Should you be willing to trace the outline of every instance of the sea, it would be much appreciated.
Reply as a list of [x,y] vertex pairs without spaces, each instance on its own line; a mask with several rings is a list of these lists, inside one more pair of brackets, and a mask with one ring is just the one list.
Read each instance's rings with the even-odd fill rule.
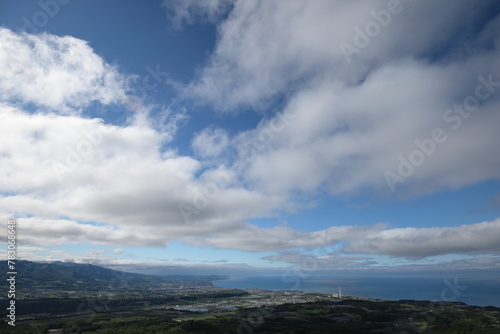
[[328,276],[310,277],[289,276],[283,275],[281,276],[231,276],[227,279],[214,281],[215,285],[220,287],[245,289],[250,288],[268,290],[291,290],[311,292],[338,293],[340,288],[343,295],[389,300],[400,300],[404,299],[417,300],[427,300],[435,302],[444,301],[460,301],[471,305],[500,307],[500,279],[462,279],[455,277],[446,278],[424,277],[335,277]]

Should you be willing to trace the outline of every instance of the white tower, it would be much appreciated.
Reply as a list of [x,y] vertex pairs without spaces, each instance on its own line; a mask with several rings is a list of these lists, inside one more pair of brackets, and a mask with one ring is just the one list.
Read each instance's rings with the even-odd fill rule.
[[340,299],[342,299],[342,295],[341,288],[339,285],[339,294],[338,294]]

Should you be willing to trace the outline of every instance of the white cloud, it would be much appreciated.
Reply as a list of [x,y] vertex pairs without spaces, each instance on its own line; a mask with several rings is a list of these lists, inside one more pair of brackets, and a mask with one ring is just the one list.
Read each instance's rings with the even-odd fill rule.
[[199,156],[204,157],[216,157],[222,153],[228,146],[229,141],[227,133],[222,129],[208,129],[208,128],[195,135],[192,141],[192,146],[195,151]]
[[415,258],[446,254],[498,254],[500,251],[500,219],[492,221],[454,227],[416,228],[394,228],[375,232],[366,237],[348,244],[344,249],[345,252],[352,253],[389,255],[399,257],[408,257]]
[[[185,89],[194,97],[226,110],[247,106],[261,108],[273,102],[274,97],[283,97],[283,114],[269,116],[255,129],[239,134],[232,143],[222,129],[205,129],[193,139],[192,146],[201,158],[219,158],[228,148],[238,151],[236,164],[225,164],[202,170],[205,161],[182,155],[162,144],[171,139],[183,114],[156,129],[146,114],[137,114],[129,125],[122,127],[104,124],[102,120],[28,112],[12,105],[16,101],[61,111],[84,108],[92,101],[111,104],[124,98],[124,79],[91,50],[85,42],[69,37],[19,35],[4,29],[0,30],[0,68],[5,74],[0,81],[1,114],[0,133],[0,215],[19,217],[19,228],[25,245],[36,246],[83,242],[123,246],[161,247],[176,239],[191,245],[259,252],[344,244],[344,252],[402,257],[460,253],[498,253],[498,221],[448,228],[414,229],[387,229],[383,223],[366,226],[337,226],[313,232],[283,227],[262,228],[249,223],[252,219],[271,217],[294,206],[295,196],[328,190],[335,195],[351,194],[369,188],[381,193],[388,192],[383,173],[397,167],[398,155],[407,155],[415,148],[414,140],[426,138],[436,126],[446,127],[449,138],[404,184],[410,194],[420,194],[446,188],[455,188],[494,178],[500,178],[500,160],[497,151],[500,98],[497,91],[454,131],[442,119],[444,111],[474,92],[480,74],[500,80],[498,49],[482,50],[468,40],[468,50],[436,63],[419,57],[455,33],[458,20],[465,12],[477,13],[482,7],[465,2],[417,2],[405,11],[351,63],[346,62],[338,43],[353,40],[353,28],[370,20],[370,8],[382,9],[386,2],[332,2],[328,1],[294,2],[238,2],[219,28],[220,37],[215,51],[200,77]],[[212,23],[222,14],[222,1],[199,6],[189,1],[178,14],[180,24],[205,11]],[[483,43],[499,43],[491,24],[482,34]],[[297,261],[302,254],[283,253],[267,259]],[[421,28],[422,17],[428,17],[431,23]],[[366,259],[347,257],[355,264]],[[103,254],[88,254],[89,258],[99,259]],[[224,180],[217,179],[219,171],[224,173]]]
[[314,232],[301,231],[286,227],[260,228],[256,226],[248,224],[241,224],[230,230],[225,233],[207,233],[202,236],[184,237],[185,242],[192,245],[209,246],[225,249],[234,249],[254,252],[271,251],[276,251],[300,247],[311,248],[327,248],[342,241],[359,239],[367,235],[372,231],[382,229],[386,224],[376,224],[368,226],[336,226]]
[[[101,244],[161,247],[170,241],[207,235],[222,235],[232,233],[244,225],[245,220],[271,215],[272,210],[280,206],[283,198],[271,197],[239,187],[230,176],[218,179],[221,168],[209,169],[198,176],[200,163],[192,158],[177,155],[172,151],[162,151],[163,137],[146,124],[136,123],[123,127],[104,124],[99,119],[86,119],[76,116],[61,116],[41,114],[28,114],[13,107],[1,105],[0,110],[3,121],[0,125],[0,130],[5,139],[0,142],[1,162],[0,169],[0,212],[4,217],[13,216],[19,218],[19,227],[23,234],[23,242],[27,245],[54,245],[87,241]],[[179,207],[182,202],[196,212],[186,222]]]
[[277,253],[273,255],[263,257],[263,259],[272,262],[284,262],[301,267],[303,271],[309,271],[339,269],[350,269],[358,267],[366,267],[378,263],[370,257],[362,256],[340,256],[334,252],[321,256],[314,254],[305,254],[297,250],[287,251]]
[[[64,244],[72,244],[77,243],[92,242],[96,244],[102,244],[121,245],[125,244],[138,247],[147,244],[154,246],[160,247],[164,245],[165,241],[150,234],[136,234],[133,229],[107,225],[103,224],[98,225],[81,223],[65,219],[22,218],[18,219],[17,230],[22,237],[22,244],[42,247],[49,246],[58,246]],[[6,239],[2,236],[2,240]]]
[[7,101],[20,101],[24,103],[31,103],[60,112],[69,112],[75,109],[79,110],[94,101],[98,101],[104,104],[116,103],[121,101],[125,96],[125,90],[126,80],[114,67],[106,63],[102,58],[95,54],[91,47],[85,41],[68,36],[60,37],[48,34],[32,35],[24,33],[16,33],[4,28],[0,28],[0,71],[2,75],[0,79],[0,100]]
[[[239,157],[244,161],[243,168],[248,180],[270,193],[288,193],[295,190],[314,191],[323,188],[335,194],[354,194],[360,189],[371,189],[381,193],[391,194],[384,175],[386,171],[397,173],[400,155],[408,160],[411,153],[418,148],[414,141],[429,141],[435,128],[441,128],[447,139],[442,143],[433,143],[435,153],[425,157],[425,163],[415,168],[416,172],[399,183],[397,195],[401,193],[420,194],[442,189],[457,188],[493,178],[500,178],[500,159],[496,152],[495,144],[500,138],[495,126],[500,119],[500,86],[493,96],[466,119],[462,119],[460,128],[454,129],[456,123],[444,120],[447,110],[472,95],[479,84],[478,76],[485,78],[492,72],[496,82],[500,82],[500,73],[497,69],[500,58],[493,54],[478,56],[468,62],[460,62],[443,68],[412,61],[391,65],[372,73],[360,87],[341,88],[336,84],[328,81],[319,83],[294,95],[284,110],[293,116],[281,131],[272,132],[272,137],[259,150],[247,152],[245,148],[259,135],[261,127],[240,135]],[[462,117],[455,113],[453,117]]]
[[205,20],[212,24],[218,22],[221,18],[230,8],[234,0],[208,0],[204,1],[188,0],[164,0],[163,5],[167,11],[167,16],[172,26],[177,29],[180,29],[184,23],[189,24],[193,24],[196,19]]
[[[339,46],[343,42],[354,44],[357,26],[364,30],[368,22],[377,22],[373,13],[388,9],[388,1],[273,1],[257,2],[237,1],[226,19],[218,25],[218,40],[213,53],[198,77],[185,87],[185,93],[199,102],[210,104],[218,110],[229,112],[247,107],[264,110],[278,100],[284,105],[283,113],[294,116],[278,131],[273,130],[272,123],[280,123],[279,116],[269,115],[256,129],[239,134],[231,144],[238,153],[238,158],[233,167],[246,181],[264,193],[287,197],[298,192],[312,193],[326,190],[335,195],[354,195],[366,189],[379,196],[416,196],[446,189],[456,189],[487,180],[500,178],[500,161],[495,145],[500,139],[496,126],[500,119],[500,61],[496,29],[500,18],[494,18],[487,23],[476,21],[495,5],[490,0],[477,5],[466,1],[402,1],[400,11],[392,16],[390,23],[348,62]],[[415,142],[429,139],[436,128],[443,129],[446,138],[414,173],[391,186],[387,181],[386,172],[397,173],[401,157],[407,159],[417,147]],[[447,110],[475,95],[480,78],[493,78],[492,94],[456,129],[458,113],[446,114]],[[483,29],[474,36],[468,29],[471,24]]]
[[[188,87],[187,92],[200,99],[211,103],[221,110],[231,111],[240,106],[263,108],[276,97],[287,96],[289,91],[298,91],[324,77],[354,85],[379,64],[384,64],[389,60],[426,54],[454,37],[462,38],[463,28],[472,22],[476,14],[489,9],[490,1],[475,5],[467,1],[401,1],[401,13],[392,16],[391,22],[374,38],[370,38],[369,45],[361,50],[352,62],[348,64],[340,46],[343,41],[352,44],[356,36],[356,27],[363,29],[368,22],[376,21],[370,11],[387,10],[388,0],[368,1],[260,1],[250,2],[237,0],[227,19],[218,26],[218,43],[207,65],[196,80]],[[424,28],[421,23],[424,18],[427,23]],[[461,48],[464,42],[456,40]]]
[[21,254],[31,253],[34,252],[36,253],[41,252],[45,252],[45,249],[41,247],[24,246],[20,246],[19,245],[18,250]]

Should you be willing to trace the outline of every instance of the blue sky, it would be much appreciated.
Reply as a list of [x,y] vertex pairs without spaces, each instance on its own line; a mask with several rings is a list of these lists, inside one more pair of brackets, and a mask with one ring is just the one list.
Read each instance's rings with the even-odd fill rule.
[[500,155],[498,150],[500,111],[500,5],[495,1],[352,1],[251,2],[232,0],[191,1],[187,0],[141,1],[49,0],[0,3],[0,212],[5,221],[12,217],[18,219],[20,258],[41,261],[66,260],[127,268],[208,273],[277,270],[314,263],[314,271],[363,270],[461,270],[498,272],[500,243]]

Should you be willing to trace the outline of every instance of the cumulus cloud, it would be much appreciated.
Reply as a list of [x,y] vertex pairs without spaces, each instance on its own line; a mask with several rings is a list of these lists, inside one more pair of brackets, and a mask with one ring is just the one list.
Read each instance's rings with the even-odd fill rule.
[[[384,27],[380,27],[378,34],[374,37],[367,36],[367,45],[348,62],[340,46],[343,42],[354,45],[357,28],[364,30],[369,22],[377,22],[372,12],[387,11],[388,0],[346,2],[342,1],[295,1],[291,2],[269,1],[248,2],[235,0],[234,6],[227,19],[218,26],[219,40],[208,64],[197,79],[188,88],[188,92],[215,105],[221,110],[231,111],[239,106],[264,107],[270,99],[282,96],[291,90],[298,90],[326,76],[346,84],[355,84],[368,75],[376,67],[394,59],[425,55],[449,40],[453,41],[451,47],[461,47],[468,32],[463,30],[485,11],[491,8],[493,2],[489,1],[473,4],[467,1],[444,1],[437,3],[428,0],[415,2],[403,1]],[[424,17],[427,23],[425,27],[420,26]]]
[[350,269],[358,267],[366,267],[378,263],[370,257],[362,256],[340,256],[335,252],[331,252],[325,255],[320,256],[316,254],[306,254],[294,249],[293,251],[286,251],[277,253],[273,255],[263,257],[262,259],[272,262],[285,262],[309,271],[340,269]]
[[[248,107],[264,110],[278,101],[283,106],[279,113],[268,113],[255,129],[237,134],[232,141],[223,129],[206,129],[196,135],[191,144],[197,158],[179,155],[175,149],[166,145],[182,119],[181,115],[157,129],[144,114],[137,113],[129,124],[122,126],[105,124],[103,120],[83,118],[68,111],[84,109],[90,102],[115,103],[124,97],[125,81],[118,71],[96,55],[86,42],[70,37],[18,34],[0,28],[0,113],[2,117],[0,149],[0,215],[19,218],[18,227],[25,245],[32,247],[81,242],[122,246],[162,247],[175,239],[190,245],[257,252],[336,246],[354,256],[312,256],[294,251],[280,253],[264,258],[270,261],[295,263],[309,259],[346,265],[372,264],[371,259],[356,254],[423,257],[446,254],[498,254],[500,220],[448,228],[388,228],[387,224],[356,226],[338,220],[335,226],[318,231],[303,231],[284,226],[263,228],[250,223],[252,219],[275,217],[278,212],[294,207],[296,196],[307,200],[309,195],[326,191],[334,195],[351,195],[367,189],[390,196],[384,172],[397,172],[400,156],[406,159],[419,147],[415,140],[427,140],[438,127],[448,139],[434,144],[433,150],[410,176],[398,185],[413,196],[500,178],[500,158],[497,152],[500,97],[500,62],[497,33],[498,17],[479,27],[476,35],[463,30],[492,6],[489,0],[476,5],[468,1],[404,2],[402,11],[361,51],[348,60],[339,45],[356,41],[356,29],[375,19],[371,11],[386,9],[387,1],[271,1],[253,2],[243,1],[181,2],[168,2],[178,26],[204,14],[209,22],[218,22],[219,40],[205,68],[184,89],[185,95],[224,111]],[[476,96],[479,90],[484,97],[471,113],[453,111],[454,103],[463,104],[468,96]],[[235,161],[203,169],[205,161],[223,157],[228,150],[236,153]],[[68,114],[26,112],[25,104]],[[451,39],[446,56],[436,48]],[[103,254],[87,254],[98,262]],[[219,21],[228,10],[227,20]],[[51,254],[60,258],[68,254]]]
[[193,24],[197,19],[211,23],[217,23],[225,13],[229,10],[234,0],[209,0],[205,1],[187,0],[164,0],[163,5],[167,11],[167,16],[172,27],[179,29],[181,28],[183,24]]
[[[231,184],[229,179],[217,180],[217,169],[208,170],[198,176],[200,163],[194,159],[161,149],[162,135],[146,125],[136,124],[123,127],[108,125],[97,119],[87,119],[76,116],[62,116],[25,113],[13,107],[2,105],[0,109],[4,121],[0,125],[0,129],[7,140],[1,141],[2,163],[0,169],[2,194],[0,198],[0,209],[4,216],[13,216],[23,219],[27,244],[39,245],[45,242],[55,244],[88,240],[97,243],[123,244],[139,246],[162,246],[169,240],[235,231],[248,219],[269,215],[282,201],[280,197],[272,198]],[[38,223],[30,223],[28,217],[40,218]],[[95,222],[103,225],[81,224],[77,222]]]
[[131,265],[138,266],[143,264],[143,262],[127,259],[107,256],[105,251],[99,250],[91,251],[83,253],[77,253],[60,250],[52,250],[44,252],[47,253],[42,255],[36,252],[24,252],[19,254],[19,259],[44,263],[48,263],[56,261],[69,262],[98,265],[107,267],[114,266]]
[[[23,244],[42,247],[76,243],[91,242],[98,244],[102,244],[140,246],[147,244],[154,246],[160,246],[164,245],[164,240],[146,235],[138,235],[131,229],[118,228],[103,224],[99,225],[82,223],[65,219],[22,218],[18,222],[17,229],[23,237]],[[4,235],[1,240],[6,242],[6,238]]]
[[2,75],[0,79],[0,100],[7,101],[20,101],[24,103],[32,103],[38,106],[61,112],[69,112],[75,109],[79,110],[94,101],[106,104],[120,102],[125,96],[126,78],[94,52],[87,42],[70,36],[61,37],[48,34],[31,35],[26,33],[16,33],[5,28],[0,28],[0,71]]
[[[196,101],[208,104],[220,111],[230,112],[249,107],[269,114],[256,129],[239,134],[232,145],[239,155],[234,167],[247,181],[263,192],[285,196],[297,191],[309,193],[327,190],[330,194],[353,196],[366,189],[379,196],[417,196],[447,189],[456,189],[487,180],[500,178],[500,161],[494,144],[500,139],[496,126],[500,119],[500,77],[499,36],[495,33],[500,17],[486,14],[499,12],[494,0],[473,4],[467,1],[402,1],[390,14],[387,1],[348,1],[268,1],[256,2],[236,1],[227,18],[218,25],[218,42],[206,65],[195,79],[184,87],[184,92]],[[358,50],[347,57],[341,46],[344,42]],[[402,161],[415,161],[407,173],[400,173]],[[278,114],[269,112],[277,102],[284,107]],[[442,141],[429,143],[436,128]],[[382,24],[379,17],[384,13],[391,15]],[[294,116],[283,122],[283,114]],[[376,26],[376,33],[365,32]],[[431,148],[422,151],[422,143]],[[421,27],[423,20],[429,23]]]
[[202,157],[215,157],[221,154],[228,146],[229,140],[228,135],[225,130],[217,128],[218,129],[205,129],[193,137],[192,146],[196,153]]
[[36,252],[34,253],[41,252],[45,252],[45,249],[41,247],[25,246],[19,246],[18,248],[19,252],[23,254],[27,253],[31,253]]
[[[488,101],[464,118],[457,113],[448,111],[456,104],[462,104],[466,96],[473,96],[475,88],[481,85],[478,76],[487,77],[490,70],[495,72],[494,78],[500,82],[500,74],[495,68],[485,69],[482,63],[497,64],[500,59],[492,54],[466,62],[443,68],[414,61],[408,61],[376,71],[358,88],[340,88],[333,82],[323,82],[294,96],[286,107],[286,111],[296,117],[287,122],[281,131],[272,132],[272,136],[260,150],[252,152],[252,159],[246,159],[245,143],[240,150],[240,157],[248,162],[245,174],[252,182],[273,193],[287,193],[294,190],[311,191],[323,187],[335,194],[352,194],[363,188],[370,188],[375,191],[390,194],[390,190],[397,189],[396,195],[401,193],[420,194],[446,188],[457,188],[484,180],[500,177],[500,161],[493,144],[500,139],[494,125],[499,121],[500,90]],[[414,168],[415,172],[389,183],[385,172],[397,174],[402,158],[408,161],[415,150],[421,151],[422,142],[427,144],[429,154],[420,159]],[[259,128],[239,136],[242,143],[251,142],[261,133]],[[438,143],[432,138],[434,129],[441,129],[443,141]],[[463,78],[458,86],[453,82],[458,75]],[[463,98],[454,100],[455,93]],[[455,86],[456,92],[449,89]]]
[[[263,257],[263,259],[272,262],[283,262],[295,265],[308,265],[323,270],[356,266],[365,266],[375,264],[380,265],[378,256],[385,256],[415,260],[453,254],[457,254],[475,256],[479,255],[496,254],[500,253],[500,235],[499,231],[500,219],[495,221],[464,225],[456,227],[424,228],[397,228],[375,229],[363,235],[352,238],[343,238],[342,246],[339,250],[331,251],[331,246],[317,247],[314,252],[305,253],[299,250],[281,251],[275,254]],[[485,267],[494,259],[482,257],[459,260],[464,266],[473,262],[472,265]],[[447,261],[442,262],[449,264],[456,261]],[[322,253],[317,251],[322,249]],[[494,260],[498,264],[498,259]]]
[[270,228],[260,228],[254,225],[248,224],[240,224],[231,233],[211,234],[206,234],[202,236],[198,236],[188,237],[184,239],[187,243],[195,245],[209,246],[226,249],[234,249],[254,252],[269,251],[277,251],[287,249],[300,247],[311,248],[317,248],[328,247],[336,244],[344,240],[350,240],[361,238],[369,233],[370,231],[382,229],[386,224],[375,224],[368,226],[337,226],[314,232],[303,231],[281,226]]
[[348,253],[371,254],[389,255],[399,257],[406,257],[415,258],[446,254],[498,254],[500,251],[500,219],[492,221],[454,227],[416,228],[395,228],[376,232],[363,239],[357,240],[344,247],[344,251]]

